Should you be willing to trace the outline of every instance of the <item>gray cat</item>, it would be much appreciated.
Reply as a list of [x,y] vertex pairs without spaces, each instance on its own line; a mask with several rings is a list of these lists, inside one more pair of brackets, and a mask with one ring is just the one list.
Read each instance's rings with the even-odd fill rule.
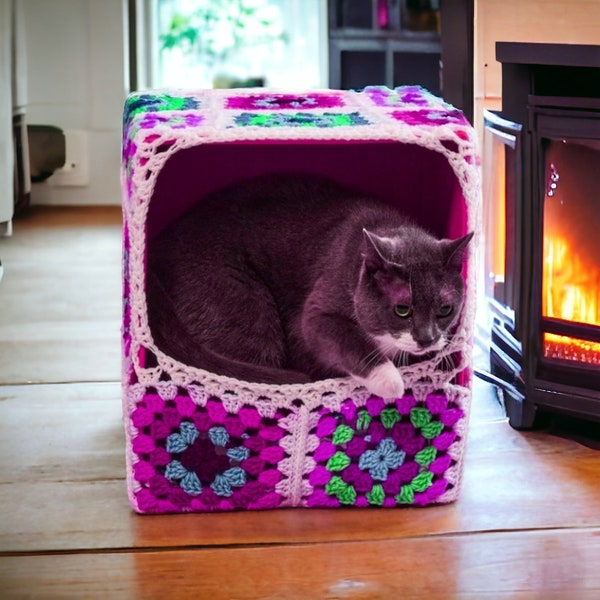
[[332,377],[352,375],[372,393],[385,398],[401,397],[405,385],[394,362],[440,350],[446,345],[462,308],[464,292],[461,274],[464,252],[473,234],[452,241],[436,239],[383,202],[359,196],[326,179],[305,175],[278,175],[248,180],[210,195],[149,242],[147,291],[149,324],[155,343],[164,353],[185,364],[246,381],[270,383],[304,383]]

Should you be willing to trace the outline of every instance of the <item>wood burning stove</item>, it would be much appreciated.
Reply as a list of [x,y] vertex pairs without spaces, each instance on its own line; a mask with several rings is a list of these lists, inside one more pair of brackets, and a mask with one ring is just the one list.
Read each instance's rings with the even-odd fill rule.
[[500,379],[510,424],[518,428],[532,427],[537,411],[560,413],[600,422],[600,46],[498,42],[497,58],[502,64],[502,112],[486,111],[483,155],[484,203],[485,291],[491,315],[490,366],[492,374]]

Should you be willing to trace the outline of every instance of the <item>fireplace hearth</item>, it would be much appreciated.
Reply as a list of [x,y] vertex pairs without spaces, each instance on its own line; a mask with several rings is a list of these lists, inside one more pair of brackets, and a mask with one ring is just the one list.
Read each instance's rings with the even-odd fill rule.
[[490,371],[500,381],[509,422],[516,428],[532,428],[538,413],[562,414],[600,423],[600,46],[498,42],[496,50],[497,60],[502,63],[502,112],[485,111],[483,162],[484,200],[484,270],[486,299],[490,316]]

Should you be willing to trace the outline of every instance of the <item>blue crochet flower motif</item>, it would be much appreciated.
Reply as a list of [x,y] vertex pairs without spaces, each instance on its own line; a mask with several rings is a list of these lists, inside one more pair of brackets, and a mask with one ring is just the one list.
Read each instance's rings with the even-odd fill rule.
[[360,456],[358,465],[361,470],[368,470],[372,478],[379,481],[387,481],[389,470],[399,468],[404,462],[406,457],[406,453],[398,449],[393,439],[389,438],[383,438],[375,450],[367,450]]
[[249,457],[249,449],[242,447],[235,447],[227,448],[231,437],[224,427],[215,426],[208,430],[208,439],[202,436],[193,423],[185,421],[180,426],[179,433],[173,433],[166,439],[166,450],[171,454],[179,455],[179,458],[173,460],[166,466],[165,477],[171,481],[178,481],[181,488],[188,494],[196,496],[202,493],[203,485],[209,484],[214,493],[222,497],[229,497],[234,493],[232,488],[243,486],[246,482],[246,473],[238,464]]

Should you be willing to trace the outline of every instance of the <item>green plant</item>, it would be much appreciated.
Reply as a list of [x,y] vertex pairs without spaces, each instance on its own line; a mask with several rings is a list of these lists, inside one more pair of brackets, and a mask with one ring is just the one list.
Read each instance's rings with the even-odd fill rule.
[[281,29],[277,11],[269,4],[268,0],[202,0],[198,9],[187,15],[177,13],[172,16],[167,32],[160,35],[163,50],[169,50],[177,47],[187,53],[195,53],[202,57],[204,63],[213,66],[225,60],[238,50],[250,46],[263,44],[278,40],[286,40],[286,36]]

